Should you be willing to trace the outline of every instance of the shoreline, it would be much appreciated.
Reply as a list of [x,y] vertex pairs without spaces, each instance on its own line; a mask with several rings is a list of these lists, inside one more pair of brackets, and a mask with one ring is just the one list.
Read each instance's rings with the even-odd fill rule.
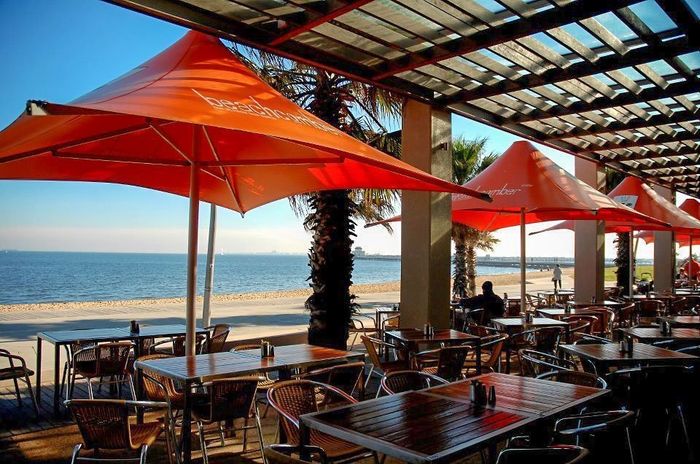
[[[79,309],[92,309],[131,306],[155,306],[171,304],[185,304],[185,297],[173,297],[169,298],[148,298],[124,300],[84,301],[9,304],[0,304],[0,313],[44,311],[69,311]],[[211,302],[215,304],[236,301],[254,301],[288,298],[308,297],[311,293],[310,287],[292,290],[270,291],[224,294],[213,294]],[[400,281],[390,281],[365,284],[356,284],[351,287],[351,292],[358,296],[366,294],[396,292],[400,292]],[[518,285],[520,273],[515,273],[477,276],[477,292],[484,280],[491,280],[495,287]],[[548,277],[551,275],[550,271],[531,271],[526,274],[527,279]],[[573,268],[563,268],[563,275],[573,277]],[[199,305],[203,302],[201,294],[196,300]]]

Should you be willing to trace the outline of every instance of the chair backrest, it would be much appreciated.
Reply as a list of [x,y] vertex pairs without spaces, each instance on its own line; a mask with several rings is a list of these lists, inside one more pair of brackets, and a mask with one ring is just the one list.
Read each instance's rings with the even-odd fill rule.
[[506,313],[506,317],[516,317],[520,315],[521,310],[520,299],[508,299],[508,303],[505,309]]
[[112,342],[108,343],[102,343],[94,347],[97,361],[96,368],[96,376],[118,375],[126,373],[130,353],[133,346],[132,342]]
[[110,450],[123,449],[132,449],[128,415],[129,411],[125,400],[94,400],[82,399],[66,401],[66,405],[71,412],[77,424],[87,449],[106,449]]
[[471,322],[477,325],[483,325],[486,317],[486,313],[484,308],[476,308],[466,312],[466,318],[467,324]]
[[375,366],[381,369],[384,363],[379,354],[378,347],[383,347],[387,350],[395,351],[397,360],[405,362],[406,368],[407,370],[409,366],[408,359],[403,359],[400,355],[399,347],[372,337],[362,335],[361,339],[365,347],[371,363]]
[[252,405],[255,400],[259,378],[257,377],[250,377],[248,378],[238,378],[219,380],[213,381],[208,387],[209,398],[208,413],[207,417],[210,421],[214,421],[218,422],[226,420],[249,417]]
[[[163,401],[168,402],[174,397],[179,397],[183,395],[176,390],[173,379],[150,370],[144,369],[142,379],[144,392],[148,400],[153,401]],[[139,361],[169,358],[174,356],[165,354],[153,354],[139,357]]]
[[482,347],[481,345],[482,352],[490,352],[489,358],[482,363],[482,367],[494,369],[499,362],[505,343],[509,339],[508,335],[503,334],[496,336],[494,336],[485,342],[482,338]]
[[395,371],[387,374],[381,379],[380,388],[383,392],[389,395],[402,392],[419,390],[442,384],[449,383],[445,379],[423,372],[411,370],[405,370],[401,371]]
[[440,349],[439,354],[437,370],[437,376],[450,381],[455,381],[462,378],[462,370],[464,367],[465,360],[472,347],[468,345],[461,345],[459,346],[454,346],[444,347]]
[[618,316],[618,325],[621,327],[631,327],[635,325],[637,321],[636,320],[637,315],[636,306],[633,302],[619,309]]
[[534,331],[535,343],[535,350],[540,352],[555,353],[559,344],[563,330],[561,327],[543,327],[537,329]]
[[268,402],[279,414],[285,432],[290,443],[299,443],[299,417],[304,414],[318,412],[321,406],[328,404],[338,405],[342,403],[347,404],[358,402],[337,388],[324,384],[307,380],[293,380],[275,383],[267,392]]
[[582,333],[591,334],[591,331],[594,330],[600,331],[599,326],[599,319],[595,316],[579,315],[570,316],[562,317],[561,320],[569,324],[569,331],[572,333]]
[[[310,462],[301,459],[301,453],[306,451],[312,458],[316,456],[321,464],[325,464],[327,461],[326,452],[320,447],[307,445],[302,446],[283,444],[273,444],[265,447],[263,451],[266,464],[297,464]],[[295,457],[295,455],[300,457]]]
[[258,344],[239,344],[241,345],[237,345],[230,349],[231,352],[249,350],[260,350],[262,345]]
[[399,327],[400,325],[400,315],[394,315],[396,316],[392,316],[385,319],[381,322],[382,330],[391,330]]
[[363,385],[363,378],[365,366],[364,361],[342,364],[308,372],[301,377],[304,379],[318,382],[333,386],[352,396],[358,387],[361,388]]
[[201,353],[215,353],[223,351],[227,338],[230,332],[230,326],[227,324],[216,324],[215,326],[207,328],[212,331],[207,342],[202,344]]
[[537,376],[538,379],[548,380],[575,385],[593,387],[602,389],[607,388],[607,382],[594,374],[587,372],[562,370],[544,373]]
[[494,335],[500,335],[500,333],[497,329],[490,327],[482,325],[475,324],[467,324],[465,328],[465,332],[481,337],[486,337]]
[[650,318],[654,318],[658,316],[665,306],[663,302],[659,300],[649,299],[641,299],[637,301],[640,317]]
[[557,445],[547,448],[514,448],[504,449],[498,456],[497,464],[529,464],[533,463],[542,464],[574,464],[582,462],[589,454],[586,449],[578,446],[568,445]]
[[535,377],[546,372],[564,370],[575,370],[576,366],[573,361],[560,358],[551,354],[527,349],[521,349],[518,353],[520,361],[522,376]]

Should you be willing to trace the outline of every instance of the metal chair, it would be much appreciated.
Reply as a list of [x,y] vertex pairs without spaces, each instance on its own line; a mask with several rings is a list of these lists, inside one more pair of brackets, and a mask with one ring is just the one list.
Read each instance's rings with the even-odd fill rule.
[[[306,454],[310,457],[314,457],[313,461],[323,464],[327,463],[327,457],[325,451],[320,447],[308,445],[304,446],[299,446],[283,444],[275,444],[264,447],[264,459],[267,464],[297,464],[311,462],[306,460],[302,459],[302,455]],[[293,457],[297,455],[300,457]]]
[[554,445],[546,448],[512,448],[504,449],[499,455],[496,464],[529,464],[533,463],[542,464],[574,464],[583,462],[588,455],[588,451],[584,448],[576,446],[560,445]]
[[[575,440],[578,445],[582,439],[592,440],[591,444],[596,445],[595,441],[600,440],[619,431],[624,433],[626,447],[631,464],[635,462],[630,430],[634,422],[635,416],[634,411],[620,410],[613,411],[591,412],[564,417],[556,421],[554,429],[554,434],[557,441]],[[609,452],[619,449],[618,440],[611,440],[605,445],[600,445],[595,447],[587,446],[588,450],[601,450],[592,455],[594,462],[618,462],[610,459]]]
[[[133,401],[137,400],[133,382],[133,378],[128,366],[131,351],[134,345],[130,342],[110,342],[84,348],[74,353],[74,365],[71,384],[74,385],[78,375],[86,379],[90,399],[94,398],[92,379],[98,379],[98,385],[107,384],[117,384],[128,383]],[[73,391],[71,387],[70,392],[72,397]],[[102,380],[106,377],[111,380]]]
[[534,350],[523,349],[518,351],[518,355],[520,359],[521,375],[528,377],[534,377],[547,372],[565,370],[575,370],[577,365],[572,361],[560,358],[548,353],[539,352]]
[[[482,372],[500,372],[500,364],[502,352],[509,337],[504,334],[498,334],[498,335],[482,338],[481,353],[481,368]],[[468,358],[465,362],[463,373],[465,377],[470,375],[470,370],[476,372],[476,359],[472,359]]]
[[[134,407],[138,408],[147,407],[151,409],[158,408],[167,408],[166,403],[116,400],[69,400],[64,403],[71,412],[77,424],[84,442],[75,446],[71,458],[71,464],[81,461],[99,461],[112,462],[137,461],[141,464],[146,464],[149,447],[153,444],[164,429],[163,421],[146,422],[142,424],[129,424],[129,409]],[[108,450],[113,451],[122,450],[128,453],[138,453],[138,457],[124,457],[119,459],[101,458],[99,456],[81,457],[80,452],[84,449],[93,450],[97,453],[102,450]]]
[[[16,395],[19,407],[23,407],[18,380],[26,384],[27,390],[32,401],[36,417],[39,418],[39,409],[36,397],[32,388],[30,377],[34,375],[34,372],[26,367],[26,363],[24,359],[17,355],[11,354],[8,350],[0,349],[0,359],[6,359],[10,367],[0,367],[0,380],[13,380]],[[15,365],[16,361],[19,365]]]
[[600,331],[600,322],[597,316],[581,315],[570,316],[562,317],[561,320],[569,324],[569,332],[574,340],[578,338],[583,334],[591,334],[595,330],[596,332]]
[[[377,374],[382,376],[389,372],[401,370],[408,370],[410,366],[408,357],[401,347],[371,337],[363,336],[360,336],[366,349],[372,366],[366,378],[364,387],[366,388],[372,374],[376,372]],[[385,351],[384,355],[389,358],[394,357],[394,359],[383,360],[379,353],[380,348]]]
[[[204,464],[209,464],[205,437],[204,424],[218,423],[219,434],[221,445],[225,447],[225,442],[222,425],[223,422],[232,422],[237,419],[244,419],[244,425],[237,430],[243,430],[243,453],[247,452],[247,430],[256,429],[258,435],[260,454],[264,445],[262,431],[257,409],[254,404],[256,397],[258,379],[255,377],[250,378],[238,378],[219,380],[204,384],[208,394],[207,402],[193,404],[192,411],[193,419],[197,422]],[[254,425],[247,425],[250,419],[254,420]]]
[[554,381],[575,385],[607,389],[607,382],[602,378],[588,372],[564,370],[558,370],[539,374],[536,378],[539,379]]
[[642,299],[637,301],[637,308],[640,324],[648,324],[655,323],[658,316],[662,315],[662,314],[665,309],[665,305],[663,301],[651,299]]
[[377,338],[379,334],[379,329],[375,325],[375,319],[368,315],[356,314],[351,318],[348,331],[349,335],[349,338],[352,337],[352,342],[349,346],[349,350],[353,349],[359,336],[362,335],[371,336]]
[[[412,359],[417,369],[423,372],[434,375],[449,381],[455,381],[463,378],[463,370],[465,366],[466,357],[474,348],[468,345],[443,347],[438,349],[421,352],[414,355]],[[437,365],[425,365],[425,361],[429,364],[433,364],[437,356]]]
[[215,324],[217,325],[205,327],[204,329],[210,332],[209,338],[204,341],[198,351],[201,354],[222,352],[225,346],[226,340],[230,332],[230,325],[226,324]]
[[636,306],[634,303],[631,303],[622,307],[618,312],[618,319],[616,327],[622,328],[625,327],[632,327],[638,324]]
[[[327,385],[307,380],[292,380],[278,383],[268,390],[268,402],[280,414],[280,421],[289,442],[293,444],[299,444],[299,419],[301,415],[321,411],[326,405],[353,404],[357,401],[337,388]],[[364,448],[313,429],[309,433],[310,444],[324,448],[329,461],[344,461],[362,459],[371,455],[377,464],[378,460],[376,453],[371,452]]]
[[407,391],[411,391],[420,390],[434,386],[448,383],[448,381],[437,376],[429,374],[425,372],[410,370],[404,371],[397,371],[386,374],[381,380],[380,385],[380,390],[384,393],[390,395]]
[[339,389],[351,396],[357,391],[360,400],[364,398],[364,381],[363,377],[365,368],[365,363],[361,360],[360,362],[346,363],[312,371],[303,374],[300,378],[330,385]]

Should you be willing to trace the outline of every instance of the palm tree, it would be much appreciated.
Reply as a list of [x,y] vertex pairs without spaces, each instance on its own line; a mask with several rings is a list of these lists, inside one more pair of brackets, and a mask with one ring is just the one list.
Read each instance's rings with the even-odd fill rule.
[[[617,249],[614,263],[617,267],[616,274],[616,281],[617,286],[623,288],[623,294],[629,294],[629,277],[630,273],[629,264],[629,255],[632,244],[630,240],[629,233],[618,233],[614,241]],[[613,170],[608,168],[605,170],[606,178],[606,188],[608,192],[612,191],[626,176],[619,171]]]
[[[455,254],[453,259],[454,269],[453,280],[453,293],[462,296],[474,296],[476,292],[476,250],[492,251],[494,246],[500,241],[490,233],[457,223],[452,223],[452,238],[455,243]],[[497,159],[496,153],[485,153],[487,138],[480,138],[468,140],[462,137],[455,137],[452,142],[453,150],[453,182],[461,185],[470,180],[485,169]]]
[[[291,205],[298,214],[305,216],[304,227],[312,232],[312,244],[309,251],[310,283],[313,293],[304,303],[310,314],[308,340],[310,344],[345,349],[351,315],[356,309],[355,296],[349,292],[352,284],[353,260],[352,248],[356,224],[353,218],[361,218],[369,222],[384,218],[394,213],[394,205],[399,196],[397,191],[371,189],[367,190],[344,190],[317,192],[291,199]],[[401,113],[403,101],[401,97],[364,84],[354,82],[342,76],[251,49],[240,49],[235,46],[231,49],[274,88],[291,100],[333,126],[379,148],[389,149],[397,145],[381,122],[396,119]]]

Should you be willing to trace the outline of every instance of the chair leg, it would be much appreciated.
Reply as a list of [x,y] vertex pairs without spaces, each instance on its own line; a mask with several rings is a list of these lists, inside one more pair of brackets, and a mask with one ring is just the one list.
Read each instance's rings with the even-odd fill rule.
[[248,425],[248,417],[244,418],[244,427],[242,431],[243,435],[242,440],[242,452],[245,453],[247,449],[247,445]]
[[25,375],[25,382],[26,382],[30,398],[31,398],[37,418],[39,418],[40,413],[38,403],[35,394],[34,390],[32,388],[31,381],[28,375]]
[[365,389],[367,388],[369,381],[374,370],[374,366],[373,365],[370,369],[370,370],[365,381]]
[[225,441],[224,430],[221,422],[219,422],[218,425],[218,429],[220,441],[221,446],[224,447],[225,445]]
[[143,445],[141,449],[139,464],[145,464],[147,463],[147,459],[148,445]]
[[136,393],[134,384],[133,380],[133,376],[129,373],[127,374],[126,375],[126,379],[128,383],[130,390],[131,396],[134,401],[137,401]]
[[[94,397],[92,385],[91,378],[87,378],[87,385],[88,389],[89,399],[94,399]],[[100,385],[101,387],[101,384]]]
[[202,450],[202,456],[203,464],[208,464],[208,457],[206,448],[206,444],[205,440],[204,431],[203,425],[201,421],[197,422],[197,424],[199,433],[201,452]]
[[13,378],[13,381],[15,389],[15,393],[16,397],[19,407],[22,407],[23,405],[21,397],[20,392],[19,386],[17,378]]
[[629,451],[630,460],[630,464],[635,464],[634,452],[632,444],[631,436],[629,427],[626,427],[625,430],[627,446]]
[[684,436],[685,441],[688,448],[689,456],[691,462],[694,462],[693,446],[689,436],[688,430],[683,411],[681,404],[677,405],[677,409],[679,416]]
[[75,463],[78,458],[79,453],[83,445],[81,444],[77,444],[74,448],[72,454],[70,463],[72,464],[76,464]]
[[263,448],[264,450],[264,441],[261,423],[259,413],[257,406],[254,406],[254,415],[255,425],[258,436],[260,452],[263,458],[263,464],[267,464],[267,461],[264,455]]

